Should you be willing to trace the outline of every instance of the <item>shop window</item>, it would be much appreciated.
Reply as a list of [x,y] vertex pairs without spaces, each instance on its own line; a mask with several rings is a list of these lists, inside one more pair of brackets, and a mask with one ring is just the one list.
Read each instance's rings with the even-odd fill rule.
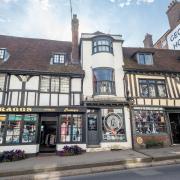
[[25,114],[24,117],[23,131],[22,136],[22,143],[30,143],[35,142],[36,136],[36,129],[37,115],[33,114]]
[[73,114],[75,115],[61,115],[60,122],[60,140],[62,143],[69,142],[81,142],[82,140],[82,117],[81,115],[77,115]]
[[141,97],[154,98],[152,97],[157,98],[163,98],[167,97],[166,89],[166,85],[164,80],[144,80],[140,79],[139,82],[140,91],[140,95]]
[[101,52],[106,52],[113,53],[113,50],[112,39],[107,37],[98,37],[97,39],[96,37],[93,41],[93,54]]
[[4,135],[5,131],[5,127],[6,115],[5,114],[1,114],[0,117],[0,144],[4,143],[3,142]]
[[165,133],[167,131],[166,128],[165,117],[163,111],[157,111],[139,110],[134,110],[134,119],[136,127],[136,133],[139,134],[156,134]]
[[7,123],[6,139],[6,143],[18,144],[20,141],[20,134],[22,119],[23,118],[22,115],[18,115],[12,114],[8,116]]
[[93,78],[94,94],[97,95],[110,95],[115,94],[115,85],[114,74],[114,70],[111,68],[95,68],[93,71]]
[[102,132],[103,140],[106,141],[117,141],[122,142],[126,141],[126,137],[125,124],[124,120],[123,109],[103,109],[101,110],[102,116]]

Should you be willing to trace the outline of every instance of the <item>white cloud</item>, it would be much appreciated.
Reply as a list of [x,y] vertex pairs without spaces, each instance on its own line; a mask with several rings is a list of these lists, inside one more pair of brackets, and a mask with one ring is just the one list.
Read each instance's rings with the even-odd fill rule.
[[2,0],[2,2],[7,3],[17,2],[19,0]]
[[108,0],[112,3],[117,3],[119,7],[124,8],[122,7],[128,6],[134,4],[140,5],[140,4],[144,3],[149,4],[154,2],[156,0]]

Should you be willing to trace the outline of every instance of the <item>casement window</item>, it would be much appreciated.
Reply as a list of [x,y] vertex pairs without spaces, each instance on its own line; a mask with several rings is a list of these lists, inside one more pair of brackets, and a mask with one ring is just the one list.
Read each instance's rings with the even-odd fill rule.
[[82,115],[73,114],[65,114],[60,116],[60,142],[62,143],[73,142],[71,143],[78,142],[82,142]]
[[4,89],[5,78],[5,74],[0,74],[0,91],[3,91]]
[[40,88],[41,92],[51,92],[49,91],[54,92],[65,93],[69,93],[69,78],[67,77],[59,77],[51,76],[53,77],[47,76],[41,76],[41,84]]
[[166,133],[167,132],[166,125],[165,116],[163,111],[155,110],[157,111],[147,110],[134,110],[133,115],[133,119],[135,123],[136,130],[136,134],[144,134],[148,135],[151,134],[155,134]]
[[166,84],[164,80],[150,80],[140,79],[139,81],[140,95],[141,97],[150,98],[163,98],[167,97]]
[[97,68],[93,69],[93,78],[94,94],[97,95],[110,95],[115,94],[115,87],[114,70],[111,68]]
[[64,64],[65,62],[65,54],[53,54],[53,64]]
[[112,39],[107,37],[99,37],[94,39],[93,40],[93,45],[92,50],[93,54],[101,52],[106,52],[113,53],[113,50]]
[[45,92],[49,92],[50,90],[50,76],[41,76],[41,80],[40,91]]
[[138,64],[145,65],[153,65],[153,57],[151,53],[138,53],[137,56]]
[[0,59],[4,59],[5,55],[5,53],[6,49],[4,49],[0,48]]

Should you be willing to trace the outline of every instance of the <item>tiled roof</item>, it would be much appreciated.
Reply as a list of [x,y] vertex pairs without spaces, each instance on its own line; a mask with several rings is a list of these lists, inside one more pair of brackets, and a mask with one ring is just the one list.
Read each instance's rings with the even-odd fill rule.
[[[131,70],[146,71],[150,71],[169,72],[180,72],[180,51],[178,50],[173,50],[149,48],[133,48],[125,47],[123,48],[124,62],[124,70]],[[153,53],[153,58],[154,64],[152,65],[142,65],[138,64],[134,55],[138,52],[149,52]]]
[[[84,74],[84,72],[81,67],[82,66],[78,65],[70,64],[71,58],[72,44],[71,42],[63,41],[59,41],[40,39],[36,39],[17,37],[8,36],[0,35],[0,48],[7,48],[8,52],[10,53],[10,57],[9,58],[6,62],[2,62],[0,65],[0,71],[6,70],[8,71],[12,70],[17,71],[25,71],[51,73],[55,73],[57,74],[59,73]],[[60,65],[62,64],[55,65],[51,65],[50,62],[51,57],[53,52],[59,52],[66,53],[67,57],[68,65]]]

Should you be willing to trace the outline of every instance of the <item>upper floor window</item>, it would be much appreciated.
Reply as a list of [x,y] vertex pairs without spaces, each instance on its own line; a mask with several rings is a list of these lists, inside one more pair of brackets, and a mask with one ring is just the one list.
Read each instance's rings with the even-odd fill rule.
[[65,62],[65,54],[60,54],[56,53],[58,54],[53,54],[53,64],[64,64]]
[[147,65],[153,65],[153,58],[152,54],[148,53],[138,53],[137,56],[138,64]]
[[108,95],[115,94],[115,85],[114,74],[114,70],[111,68],[95,68],[93,71],[93,78],[94,94],[97,95]]
[[102,38],[98,37],[99,38],[95,38],[93,41],[93,50],[92,48],[93,54],[95,53],[102,52],[106,52],[113,53],[113,49],[112,40],[111,38],[105,37]]
[[69,93],[69,78],[67,77],[61,77],[51,76],[53,77],[47,76],[41,76],[41,83],[40,90],[43,92],[51,92],[49,91],[54,92],[65,93]]
[[143,79],[139,80],[140,93],[141,97],[154,98],[163,98],[167,97],[166,86],[165,81],[163,80],[141,80]]
[[5,53],[6,49],[2,49],[1,47],[0,52],[0,59],[4,59],[5,55]]

